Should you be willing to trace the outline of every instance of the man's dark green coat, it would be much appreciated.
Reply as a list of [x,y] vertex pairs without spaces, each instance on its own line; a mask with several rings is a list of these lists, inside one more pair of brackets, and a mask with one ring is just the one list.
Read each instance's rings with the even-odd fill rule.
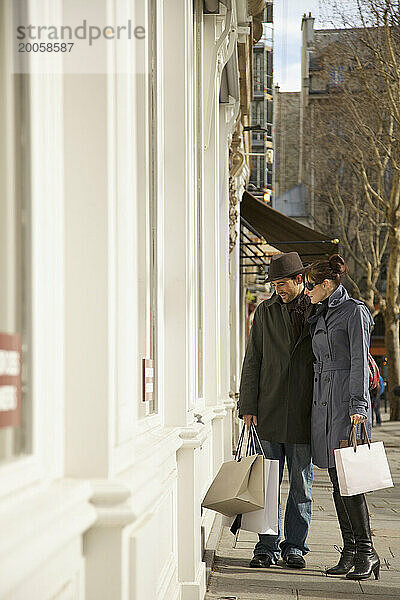
[[250,414],[257,416],[257,428],[260,438],[269,442],[292,443],[310,443],[310,426],[313,385],[313,364],[314,360],[307,318],[311,315],[313,310],[311,306],[306,312],[303,330],[297,342],[294,342],[290,317],[286,306],[278,295],[274,294],[271,298],[262,302],[256,309],[243,364],[240,387],[239,416]]

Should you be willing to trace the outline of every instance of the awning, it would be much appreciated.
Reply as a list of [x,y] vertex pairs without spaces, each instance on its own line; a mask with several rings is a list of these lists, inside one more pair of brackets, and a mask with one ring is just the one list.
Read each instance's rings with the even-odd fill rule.
[[339,240],[331,238],[302,224],[270,207],[263,202],[258,200],[245,190],[241,203],[241,216],[251,227],[254,232],[258,232],[269,244],[283,252],[297,251],[306,264],[329,256],[338,252]]

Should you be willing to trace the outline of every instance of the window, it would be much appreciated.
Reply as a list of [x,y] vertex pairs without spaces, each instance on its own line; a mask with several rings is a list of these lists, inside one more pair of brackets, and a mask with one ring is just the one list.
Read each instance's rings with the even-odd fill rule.
[[257,109],[256,102],[253,101],[252,104],[252,110],[251,108],[252,114],[252,123],[255,124],[256,120],[256,115]]
[[141,150],[137,155],[138,222],[137,227],[139,242],[138,267],[140,272],[139,285],[139,309],[141,317],[138,324],[143,377],[142,386],[146,392],[140,396],[139,416],[144,417],[158,412],[157,375],[158,366],[157,355],[157,332],[158,322],[157,305],[158,289],[157,282],[158,266],[157,261],[158,253],[157,234],[159,174],[158,169],[158,154],[159,150],[158,137],[158,69],[157,26],[158,20],[156,0],[151,0],[147,12],[144,5],[138,4],[137,20],[146,23],[146,31],[149,32],[144,43],[136,45],[136,101],[137,145]]
[[262,173],[262,157],[258,157],[257,155],[256,160],[256,166],[257,164],[256,171],[256,185],[257,189],[261,189],[262,185],[262,179],[261,181]]
[[266,10],[266,15],[265,19],[267,23],[273,23],[273,6],[272,1],[271,3],[267,3]]
[[344,83],[344,68],[343,64],[338,66],[331,66],[329,72],[329,87],[333,87]]
[[197,242],[196,254],[197,270],[197,333],[196,337],[197,345],[197,390],[196,395],[198,399],[202,399],[204,395],[204,332],[203,279],[204,275],[203,270],[204,266],[203,255],[203,154],[202,123],[202,26],[203,18],[202,3],[198,1],[194,3],[193,36],[193,117],[194,125],[193,129],[195,154],[194,159],[194,179],[195,185],[194,196],[196,200],[196,220]]
[[272,124],[273,122],[273,102],[271,101],[266,101],[266,119],[267,123]]
[[30,368],[31,331],[30,273],[30,199],[28,147],[29,137],[29,79],[27,75],[15,74],[9,51],[9,39],[7,33],[6,2],[0,0],[0,86],[2,91],[0,99],[0,274],[2,291],[0,295],[0,462],[9,461],[21,455],[31,453],[31,412],[32,402]]
[[157,412],[158,408],[157,395],[157,362],[156,358],[157,352],[157,240],[157,227],[158,179],[158,142],[157,127],[158,117],[157,104],[158,92],[157,65],[157,2],[153,0],[151,4],[149,47],[150,79],[149,84],[150,107],[149,114],[149,141],[150,149],[149,153],[150,161],[149,186],[150,190],[149,203],[148,255],[149,267],[149,283],[148,287],[149,303],[148,342],[148,356],[155,361],[155,370],[153,400],[149,404],[149,412]]
[[261,53],[256,53],[255,58],[255,87],[256,91],[262,91],[263,89],[263,79],[262,58],[263,58]]

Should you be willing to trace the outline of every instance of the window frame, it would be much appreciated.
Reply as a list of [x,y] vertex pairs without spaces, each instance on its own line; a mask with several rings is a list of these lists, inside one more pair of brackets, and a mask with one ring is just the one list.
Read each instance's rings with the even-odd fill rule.
[[[161,422],[162,404],[159,370],[161,363],[159,356],[160,299],[159,266],[161,248],[158,238],[159,224],[161,216],[159,208],[160,196],[159,188],[160,168],[159,152],[160,146],[160,93],[162,93],[161,72],[159,45],[159,25],[160,9],[159,0],[150,0],[147,6],[137,7],[137,22],[146,22],[146,31],[150,33],[146,38],[146,45],[142,62],[136,64],[137,74],[144,70],[143,89],[137,103],[140,107],[137,113],[138,122],[140,118],[139,110],[144,111],[144,128],[141,136],[137,138],[138,147],[144,143],[145,163],[145,172],[144,179],[138,187],[139,194],[143,194],[145,203],[138,202],[139,211],[145,210],[140,219],[144,226],[144,232],[139,235],[138,253],[145,251],[139,262],[140,277],[144,282],[143,288],[139,293],[139,310],[145,311],[144,328],[140,335],[140,360],[149,359],[154,360],[154,400],[144,402],[142,392],[138,399],[138,417],[142,431],[158,426]],[[141,392],[143,388],[142,364],[140,365]]]
[[[58,109],[61,103],[62,83],[59,78],[48,75],[33,78],[27,74],[17,76],[28,81],[24,96],[18,108],[25,116],[29,135],[24,141],[24,155],[14,152],[17,163],[26,169],[27,178],[25,191],[30,211],[30,223],[27,255],[31,258],[27,268],[30,272],[26,293],[29,298],[26,327],[30,329],[31,377],[31,447],[29,453],[24,453],[5,463],[0,463],[0,498],[15,492],[49,477],[59,477],[62,473],[63,439],[63,425],[62,420],[64,392],[63,336],[64,332],[63,289],[63,195],[62,162],[62,115]],[[13,41],[11,37],[13,17],[9,2],[0,1],[0,10],[3,14],[4,42],[9,54],[10,73],[16,70],[12,55]],[[50,176],[46,158],[51,156],[53,169]],[[27,3],[19,3],[17,10],[27,10]],[[12,74],[10,88],[14,88],[16,77]],[[48,294],[48,281],[52,282],[52,294]],[[44,126],[50,133],[47,137],[42,134]],[[29,56],[26,70],[29,74]],[[15,98],[12,110],[16,112]]]
[[205,407],[204,354],[204,324],[205,320],[203,299],[204,295],[204,217],[203,194],[203,120],[202,93],[203,83],[202,79],[203,75],[202,57],[203,39],[203,9],[201,0],[195,0],[193,13],[193,124],[194,146],[196,150],[193,168],[195,177],[194,178],[195,215],[196,221],[195,227],[197,243],[195,259],[197,270],[196,293],[196,365],[195,378],[196,376],[194,410],[198,411]]

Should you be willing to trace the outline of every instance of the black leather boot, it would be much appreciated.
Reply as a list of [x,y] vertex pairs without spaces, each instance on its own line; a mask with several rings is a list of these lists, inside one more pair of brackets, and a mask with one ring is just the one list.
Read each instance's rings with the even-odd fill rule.
[[356,545],[356,553],[354,561],[354,570],[348,573],[345,578],[355,580],[361,580],[368,579],[374,572],[375,579],[379,579],[380,564],[380,560],[373,546],[371,534],[368,510],[364,494],[360,494],[354,496],[342,497],[354,534]]
[[354,561],[356,548],[355,540],[351,524],[344,504],[339,492],[333,491],[333,498],[343,541],[343,548],[341,551],[341,556],[337,565],[324,571],[328,575],[343,575],[348,573],[354,565]]

